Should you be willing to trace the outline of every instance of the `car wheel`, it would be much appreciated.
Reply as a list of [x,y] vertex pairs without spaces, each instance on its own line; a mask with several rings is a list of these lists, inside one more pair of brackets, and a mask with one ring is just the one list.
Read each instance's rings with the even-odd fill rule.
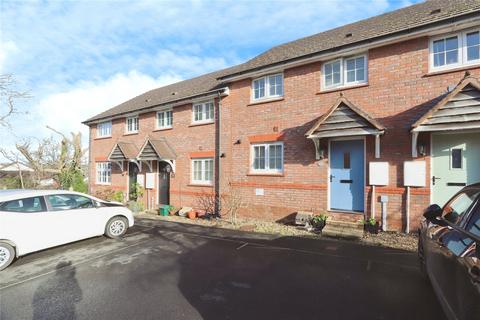
[[4,269],[11,264],[11,263],[15,257],[15,249],[9,244],[4,242],[0,242],[0,271]]
[[128,228],[128,224],[127,219],[123,217],[118,216],[110,219],[106,226],[105,233],[105,235],[111,238],[119,238],[123,236],[126,232]]

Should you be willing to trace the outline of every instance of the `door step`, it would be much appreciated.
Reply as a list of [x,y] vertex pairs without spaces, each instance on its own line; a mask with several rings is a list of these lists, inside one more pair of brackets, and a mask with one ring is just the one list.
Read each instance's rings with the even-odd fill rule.
[[328,219],[326,224],[322,231],[322,235],[332,237],[337,237],[353,239],[361,239],[364,233],[362,224],[355,222],[329,220]]

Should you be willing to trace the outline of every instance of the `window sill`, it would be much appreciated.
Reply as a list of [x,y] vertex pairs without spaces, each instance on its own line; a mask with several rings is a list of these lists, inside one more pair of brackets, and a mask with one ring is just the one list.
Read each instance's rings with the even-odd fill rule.
[[154,132],[159,131],[166,131],[171,130],[174,128],[172,127],[167,127],[163,128],[157,128],[154,130],[153,130]]
[[135,135],[139,134],[138,130],[137,132],[132,132],[124,133],[123,136],[126,136]]
[[111,183],[95,183],[95,186],[111,186]]
[[369,83],[363,83],[359,84],[351,85],[336,87],[329,89],[323,89],[315,94],[318,94],[316,95],[324,94],[328,93],[341,91],[359,88],[365,87],[369,86]]
[[427,77],[439,75],[461,71],[465,71],[474,68],[479,68],[480,66],[479,62],[475,64],[465,65],[463,66],[451,68],[436,70],[434,70],[430,71],[423,76],[423,77]]
[[188,186],[195,187],[208,187],[213,188],[213,184],[207,184],[195,183],[191,183],[189,184],[188,185]]
[[206,122],[200,122],[196,123],[198,122],[191,123],[188,127],[193,127],[207,125],[214,124],[214,121],[210,121]]
[[105,136],[103,137],[96,137],[92,140],[98,140],[109,139],[113,137],[111,136]]
[[259,173],[251,172],[246,175],[248,176],[260,176],[277,177],[283,177],[285,176],[284,173],[269,173],[267,172],[263,173]]
[[269,98],[254,100],[250,101],[250,103],[246,105],[248,106],[262,104],[267,103],[280,101],[284,100],[284,97],[282,95],[281,97]]

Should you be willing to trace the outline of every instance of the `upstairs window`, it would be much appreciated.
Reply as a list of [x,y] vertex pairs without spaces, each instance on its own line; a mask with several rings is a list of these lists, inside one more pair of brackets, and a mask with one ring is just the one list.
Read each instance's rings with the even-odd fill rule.
[[367,56],[365,55],[353,56],[355,57],[342,58],[327,62],[323,64],[323,89],[328,89],[364,83],[367,83]]
[[171,110],[167,110],[169,111],[163,111],[157,112],[157,129],[173,128],[172,127],[173,123],[173,111]]
[[255,144],[252,145],[252,160],[251,171],[255,173],[283,173],[283,143],[277,143]]
[[439,67],[448,65],[457,64],[459,60],[459,41],[457,36],[445,38],[433,41],[433,58],[434,64],[433,62],[434,67]]
[[110,121],[106,121],[97,124],[97,136],[98,138],[105,137],[110,137],[112,133],[112,122]]
[[193,122],[196,123],[206,123],[213,122],[214,120],[214,103],[212,102],[206,102],[202,103],[198,103],[193,105]]
[[126,132],[129,133],[137,133],[139,129],[139,121],[138,116],[134,116],[132,117],[128,117],[126,120]]
[[253,100],[268,99],[268,98],[283,97],[283,74],[274,74],[253,80],[252,86],[253,90],[252,95]]
[[430,42],[430,69],[433,71],[448,69],[476,64],[480,63],[480,30],[468,30],[452,34],[432,38]]

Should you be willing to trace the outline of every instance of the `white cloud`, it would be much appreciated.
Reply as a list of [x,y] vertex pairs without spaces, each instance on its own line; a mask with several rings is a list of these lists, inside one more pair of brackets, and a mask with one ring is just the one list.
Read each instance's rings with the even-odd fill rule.
[[10,59],[14,54],[18,53],[19,49],[13,41],[9,41],[1,42],[0,40],[0,74],[5,73],[7,60],[10,56]]
[[126,74],[118,74],[109,79],[99,82],[94,82],[82,81],[75,85],[73,89],[67,91],[50,94],[33,107],[32,116],[36,121],[31,124],[42,131],[46,134],[52,132],[48,132],[45,126],[50,126],[65,133],[82,131],[86,142],[88,131],[86,126],[80,122],[94,115],[123,102],[146,91],[181,80],[178,76],[172,75],[167,75],[156,78],[151,77],[133,70]]

